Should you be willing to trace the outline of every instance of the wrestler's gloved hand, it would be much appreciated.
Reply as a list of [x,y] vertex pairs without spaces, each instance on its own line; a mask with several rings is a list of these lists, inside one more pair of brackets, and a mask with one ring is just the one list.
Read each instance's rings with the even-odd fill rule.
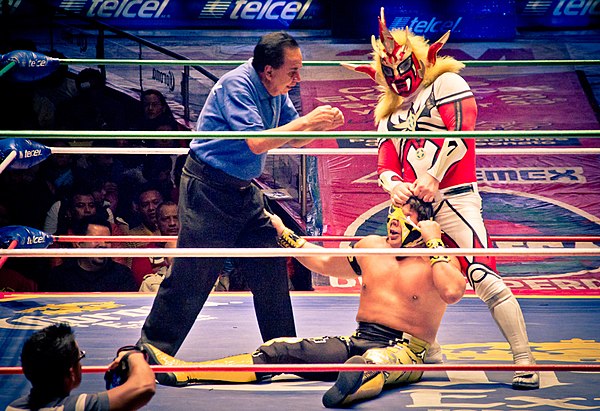
[[12,151],[15,151],[17,155],[7,167],[11,169],[27,169],[40,163],[51,155],[51,149],[44,145],[27,139],[17,138],[6,139],[0,140],[0,162],[4,160]]
[[3,248],[7,248],[14,239],[18,242],[17,247],[20,248],[46,248],[53,243],[53,237],[43,231],[30,227],[13,225],[13,226],[0,227],[0,244]]
[[[128,378],[130,370],[128,357],[134,353],[143,353],[147,362],[147,354],[142,347],[129,345],[119,348],[115,357],[115,358],[109,367],[104,376],[107,390],[117,387],[125,383]],[[126,352],[121,357],[117,363],[116,361],[123,352]]]
[[49,57],[41,53],[25,50],[16,50],[0,56],[0,70],[12,62],[16,64],[4,75],[9,79],[18,82],[29,82],[39,80],[53,73],[60,65],[60,59]]

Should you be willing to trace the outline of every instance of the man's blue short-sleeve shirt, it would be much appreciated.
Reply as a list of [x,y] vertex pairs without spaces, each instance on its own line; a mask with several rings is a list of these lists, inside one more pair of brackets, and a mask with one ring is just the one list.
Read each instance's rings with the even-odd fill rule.
[[[214,86],[208,97],[197,122],[197,131],[260,131],[275,128],[286,124],[299,116],[287,94],[276,96],[272,96],[267,92],[250,60],[224,75]],[[237,178],[244,180],[250,180],[259,176],[262,172],[267,154],[253,154],[244,139],[231,139],[194,139],[189,146],[198,159]]]

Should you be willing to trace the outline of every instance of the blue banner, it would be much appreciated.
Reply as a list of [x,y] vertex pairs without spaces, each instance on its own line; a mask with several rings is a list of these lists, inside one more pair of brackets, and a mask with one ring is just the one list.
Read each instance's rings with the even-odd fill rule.
[[[409,28],[418,34],[434,40],[448,30],[452,30],[452,40],[510,40],[515,37],[517,28],[597,28],[600,24],[600,0],[491,0],[483,2],[479,0],[448,0],[444,2],[422,1],[399,2],[395,0],[380,0],[376,2],[361,0],[210,0],[193,1],[172,0],[52,0],[48,4],[83,17],[92,18],[125,29],[265,29],[269,30],[308,29],[332,30],[333,37],[361,38],[366,39],[378,34],[377,18],[381,7],[384,7],[389,28]],[[0,12],[22,16],[36,11],[36,3],[31,0],[8,0]]]
[[[415,34],[422,35],[431,40],[436,40],[448,30],[452,31],[451,40],[508,40],[513,39],[516,33],[516,17],[514,0],[494,0],[483,2],[476,0],[446,0],[445,2],[419,1],[402,2],[390,0],[381,0],[377,2],[371,2],[356,0],[345,1],[337,1],[337,6],[332,13],[336,18],[332,19],[332,24],[334,37],[369,37],[374,34],[378,36],[378,17],[380,13],[380,8],[384,7],[387,24],[390,29],[402,29],[408,26]],[[356,20],[355,16],[360,16],[359,25],[353,25],[349,23]]]
[[517,0],[518,26],[525,28],[578,28],[597,29],[600,25],[600,0],[551,0],[547,1],[531,0]]
[[288,0],[264,0],[260,1],[244,0],[183,1],[179,0],[85,0],[81,1],[63,0],[53,2],[53,5],[85,17],[93,18],[124,29],[180,29],[217,28],[244,29],[323,29],[329,24],[329,18],[323,7],[324,2],[317,0],[292,1]]

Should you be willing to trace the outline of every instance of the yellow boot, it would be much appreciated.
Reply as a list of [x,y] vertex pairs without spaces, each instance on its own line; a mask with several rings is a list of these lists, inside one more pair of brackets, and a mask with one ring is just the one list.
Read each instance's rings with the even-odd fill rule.
[[[379,371],[351,371],[349,372],[340,372],[335,384],[324,394],[322,400],[324,407],[331,408],[345,406],[353,402],[374,397],[380,394],[383,388],[385,381],[383,373]],[[361,356],[355,356],[347,360],[345,364],[366,364],[367,360]]]
[[[202,382],[221,382],[244,383],[257,381],[257,375],[253,372],[241,372],[225,371],[221,372],[205,371],[187,371],[182,372],[157,373],[156,378],[159,384],[179,387]],[[215,365],[254,365],[251,354],[243,354],[210,361],[200,362],[188,362],[172,357],[150,344],[145,343],[141,345],[148,354],[150,363],[155,365],[176,366]]]

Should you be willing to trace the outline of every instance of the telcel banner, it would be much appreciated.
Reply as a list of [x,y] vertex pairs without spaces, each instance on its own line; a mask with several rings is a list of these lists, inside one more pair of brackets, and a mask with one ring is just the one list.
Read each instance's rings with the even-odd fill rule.
[[131,29],[172,29],[185,28],[190,29],[219,27],[237,29],[265,28],[270,29],[302,28],[307,29],[323,29],[329,22],[327,15],[323,10],[322,1],[312,0],[297,1],[283,0],[265,0],[261,1],[241,0],[186,1],[182,0],[87,0],[79,1],[64,0],[53,2],[56,6],[83,16],[100,19],[108,24]]
[[[581,28],[592,29],[600,26],[600,0],[488,0],[405,1],[389,0],[370,1],[366,0],[203,0],[196,1],[170,0],[51,0],[48,4],[78,15],[96,19],[124,29],[200,29],[205,28],[285,30],[290,29],[308,29],[331,30],[334,37],[343,38],[369,38],[378,31],[377,20],[381,6],[385,8],[389,28],[400,28],[409,27],[413,32],[431,39],[440,37],[445,31],[452,30],[452,40],[509,40],[514,38],[518,28]],[[0,15],[4,13],[21,16],[36,12],[36,0],[4,0]]]

